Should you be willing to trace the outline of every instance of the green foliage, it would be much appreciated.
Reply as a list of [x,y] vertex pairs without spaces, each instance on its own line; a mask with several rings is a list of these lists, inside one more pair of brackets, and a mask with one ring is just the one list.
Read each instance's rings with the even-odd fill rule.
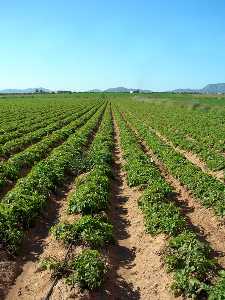
[[177,293],[184,293],[189,296],[197,295],[204,289],[206,289],[206,282],[212,275],[215,268],[215,261],[210,258],[212,250],[206,243],[199,241],[195,234],[189,231],[185,231],[170,240],[166,255],[166,261],[169,271],[175,271],[175,282],[173,285],[173,287]]
[[[43,138],[40,142],[38,142],[22,151],[17,154],[13,155],[11,158],[1,165],[0,172],[0,180],[5,178],[14,181],[16,181],[21,175],[23,168],[28,168],[32,167],[34,163],[40,161],[44,157],[55,147],[60,143],[64,141],[72,134],[76,131],[78,127],[82,126],[94,113],[98,109],[95,107],[92,109],[88,108],[77,113],[64,120],[64,122],[57,122],[52,128],[57,130]],[[5,180],[3,185],[0,184],[0,189],[7,184],[7,181]],[[48,134],[50,131],[46,129]]]
[[[192,163],[183,156],[173,149],[170,145],[165,143],[159,136],[144,123],[131,114],[127,114],[128,119],[134,127],[136,127],[140,135],[146,142],[149,147],[157,156],[163,163],[171,174],[176,178],[191,191],[194,196],[201,201],[204,206],[208,207],[212,207],[217,214],[221,216],[225,215],[225,185],[212,176],[205,173],[198,167]],[[212,156],[209,156],[209,158],[213,160]]]
[[86,249],[82,251],[79,255],[72,259],[67,261],[59,261],[53,257],[49,257],[44,259],[40,262],[40,267],[44,270],[48,270],[52,272],[52,278],[65,278],[66,283],[70,285],[74,285],[78,284],[81,288],[85,288],[89,290],[94,290],[98,288],[102,285],[104,279],[104,275],[106,271],[106,267],[104,262],[99,252],[95,250]]
[[[24,178],[18,181],[16,185],[2,200],[0,204],[0,218],[0,233],[2,241],[10,249],[17,250],[22,241],[22,232],[32,225],[33,222],[44,208],[48,200],[51,193],[55,191],[56,187],[62,185],[66,178],[66,173],[78,173],[83,167],[83,153],[85,146],[105,107],[101,107],[80,130],[77,131],[76,134],[72,134],[67,141],[52,151],[48,158],[36,164],[28,175]],[[9,221],[5,222],[8,218]],[[12,236],[15,238],[10,238]]]
[[166,183],[166,182],[159,178],[159,180],[152,183],[145,191],[143,196],[140,201],[140,207],[144,213],[145,219],[145,223],[147,231],[152,234],[167,233],[165,234],[175,235],[183,231],[186,227],[186,221],[180,213],[179,207],[178,209],[175,203],[171,202],[168,198],[168,194],[171,193],[171,189]]
[[52,257],[48,257],[40,261],[40,268],[43,270],[48,270],[52,272],[52,273],[51,277],[56,278],[61,278],[67,276],[68,276],[69,272],[68,263],[67,261],[58,261],[56,258]]
[[63,240],[63,242],[67,244],[79,242],[86,243],[91,247],[102,247],[109,243],[111,243],[114,241],[113,234],[113,226],[103,217],[93,217],[88,215],[82,217],[77,221],[71,224],[67,223],[58,224],[54,226],[51,230],[56,239]]
[[225,270],[221,271],[219,275],[219,279],[215,285],[209,290],[209,295],[208,300],[224,300],[225,298]]
[[104,263],[99,252],[95,250],[91,250],[87,249],[88,250],[85,250],[77,257],[70,263],[70,269],[71,267],[74,271],[66,280],[67,283],[73,285],[77,283],[78,283],[81,288],[86,288],[90,290],[94,290],[101,287],[104,278],[104,274],[106,270],[105,264]]
[[92,214],[100,211],[106,209],[108,204],[109,190],[109,178],[105,175],[105,171],[100,169],[95,169],[90,172],[83,183],[80,183],[76,190],[76,192],[70,197],[69,202],[69,209],[70,213],[78,212],[84,214]]
[[142,150],[138,144],[131,131],[127,128],[126,124],[119,115],[120,114],[116,113],[117,120],[120,128],[120,132],[121,142],[123,150],[123,156],[125,160],[124,170],[126,171],[128,184],[130,187],[139,186],[145,186],[151,183],[152,179],[159,176],[159,173],[148,156],[144,154]]
[[112,156],[112,151],[114,143],[113,140],[113,127],[111,115],[109,110],[106,110],[103,121],[95,138],[88,152],[87,159],[87,164],[89,172],[84,178],[77,183],[75,193],[72,194],[69,199],[69,213],[93,214],[106,209],[108,207],[109,193],[109,188],[111,172]]
[[[142,150],[139,146],[134,134],[127,125],[124,118],[118,113],[116,114],[121,133],[121,139],[124,157],[126,161],[125,166],[127,173],[129,184],[129,178],[135,178],[137,185],[142,184],[147,184],[147,188],[139,201],[139,205],[144,214],[147,232],[154,234],[165,233],[171,235],[165,259],[168,266],[168,270],[174,272],[174,282],[172,287],[176,294],[182,294],[189,297],[197,297],[208,292],[208,283],[215,269],[216,262],[211,259],[211,249],[205,242],[201,242],[195,234],[189,230],[185,219],[180,212],[180,210],[172,199],[173,191],[171,187],[161,175],[156,165],[150,161],[147,161],[146,157]],[[155,145],[154,139],[150,140],[151,133],[146,129],[142,137],[148,136],[147,142],[153,144],[153,151],[157,153],[161,151],[164,154],[163,159],[168,162],[168,166],[172,169],[177,163],[177,171],[181,177],[184,169],[180,168],[184,160],[181,156],[172,156],[167,152],[168,147],[162,143]],[[145,161],[143,169],[142,166],[143,157]],[[190,173],[186,173],[187,178],[190,177]],[[131,119],[135,123],[137,120]],[[142,169],[144,176],[137,176],[142,175]]]

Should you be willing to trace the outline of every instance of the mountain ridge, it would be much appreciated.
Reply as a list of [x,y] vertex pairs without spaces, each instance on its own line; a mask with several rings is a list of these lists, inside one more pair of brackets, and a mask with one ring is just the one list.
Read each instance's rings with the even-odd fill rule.
[[153,91],[149,90],[141,89],[127,88],[120,86],[121,87],[109,88],[104,90],[96,89],[91,90],[88,92],[108,92],[115,93],[117,92],[122,93],[126,93],[138,91],[142,93],[150,93]]
[[[225,83],[216,83],[214,84],[208,84],[204,87],[201,89],[193,89],[189,88],[183,89],[182,88],[173,90],[167,92],[180,93],[193,93],[212,94],[225,93]],[[149,93],[153,92],[151,90],[143,89],[126,88],[121,86],[118,87],[110,88],[103,90],[97,89],[93,89],[88,92],[98,93],[102,92],[111,93],[128,93],[138,91],[141,93]],[[37,90],[45,92],[51,92],[51,90],[45,88],[39,87],[40,88],[36,88],[16,89],[6,89],[0,90],[1,95],[2,94],[18,94],[35,93]]]
[[39,87],[38,88],[34,88],[18,89],[6,89],[0,90],[0,93],[11,94],[9,93],[14,94],[18,94],[22,93],[20,94],[27,93],[34,93],[38,90],[45,92],[51,92],[50,90],[45,88]]
[[195,93],[212,94],[221,93],[225,93],[225,83],[217,83],[215,84],[208,84],[204,87],[201,89],[177,89],[172,91],[172,92],[179,93]]

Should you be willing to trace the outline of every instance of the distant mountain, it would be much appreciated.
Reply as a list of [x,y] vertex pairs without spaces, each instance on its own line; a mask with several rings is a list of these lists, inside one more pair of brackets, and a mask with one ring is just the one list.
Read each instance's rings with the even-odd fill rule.
[[205,93],[225,93],[225,83],[219,83],[217,84],[209,84],[202,89],[202,92]]
[[133,89],[129,89],[124,87],[117,87],[113,88],[109,88],[103,91],[106,92],[115,92],[124,93],[128,93]]
[[90,90],[89,92],[98,93],[98,92],[102,92],[102,90],[98,89],[92,89],[94,90]]
[[49,90],[44,88],[38,87],[40,88],[35,88],[19,89],[6,89],[0,90],[0,93],[6,93],[4,94],[13,93],[35,93],[36,91],[37,90],[45,92],[52,92]]
[[132,91],[137,91],[137,90],[142,93],[149,93],[152,91],[148,90],[135,89],[131,88],[120,87],[117,87],[113,88],[109,88],[105,90],[94,89],[89,92],[103,92],[118,93],[130,93]]
[[151,91],[149,90],[133,89],[133,88],[117,87],[115,88],[110,88],[105,90],[104,92],[115,92],[124,93],[128,93],[133,91],[133,92],[138,90],[141,93],[151,93]]
[[201,93],[201,90],[197,89],[191,89],[187,88],[189,89],[177,89],[172,91],[172,92],[177,93]]
[[209,84],[204,87],[205,88],[199,89],[177,89],[172,91],[172,92],[179,93],[195,93],[212,94],[221,93],[225,93],[225,83],[219,83],[215,84]]

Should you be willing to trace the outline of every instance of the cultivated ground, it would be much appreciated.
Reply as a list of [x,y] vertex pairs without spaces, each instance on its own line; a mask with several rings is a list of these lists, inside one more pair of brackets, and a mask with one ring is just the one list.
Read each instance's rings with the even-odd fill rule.
[[[225,267],[225,222],[225,191],[224,178],[225,158],[223,98],[190,95],[180,96],[165,95],[81,94],[75,95],[47,95],[21,98],[17,97],[0,102],[0,112],[3,116],[0,125],[0,191],[1,195],[0,220],[1,257],[0,262],[0,298],[9,300],[22,299],[181,299],[195,297],[199,299],[225,299],[225,284],[220,274]],[[84,217],[90,215],[95,219],[103,216],[112,227],[114,242],[104,242],[100,247],[87,240],[87,231],[66,243],[52,235],[51,226],[61,223],[75,224]],[[97,250],[105,267],[105,272],[98,278],[99,288],[91,289],[80,279],[70,286],[65,282],[65,278],[79,271],[65,265],[87,250]],[[49,257],[63,263],[59,272],[42,268],[40,262]],[[90,236],[97,234],[97,229],[93,227],[88,232]],[[71,206],[76,207],[71,214]],[[85,277],[89,270],[81,274]],[[86,261],[86,265],[94,263]],[[217,102],[210,105],[210,101]]]

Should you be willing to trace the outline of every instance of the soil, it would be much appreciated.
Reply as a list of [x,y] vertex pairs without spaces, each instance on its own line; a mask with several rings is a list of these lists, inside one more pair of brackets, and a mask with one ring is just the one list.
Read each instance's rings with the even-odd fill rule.
[[[174,177],[169,173],[167,169],[143,140],[139,140],[141,145],[146,154],[150,156],[158,167],[160,169],[161,173],[167,181],[175,190],[176,194],[173,200],[176,201],[187,221],[190,227],[198,234],[200,238],[208,242],[211,246],[214,252],[214,257],[217,257],[219,265],[225,269],[225,245],[224,241],[225,233],[225,221],[216,216],[212,209],[203,207],[199,201],[193,197],[190,191],[184,186]],[[133,128],[136,135],[138,138],[138,132]]]
[[177,152],[182,155],[193,164],[200,168],[204,173],[208,173],[207,174],[212,176],[221,182],[225,183],[224,182],[224,172],[223,170],[217,171],[210,170],[207,166],[206,163],[201,160],[198,156],[198,155],[190,151],[185,150],[180,148],[181,147],[176,146],[162,134],[157,130],[152,127],[147,127],[154,133],[166,144],[170,146]]
[[123,170],[123,162],[119,136],[119,130],[114,120],[115,128],[115,141],[116,145],[114,153],[114,163],[113,170],[114,178],[112,181],[111,191],[112,193],[109,211],[109,216],[114,226],[114,231],[116,240],[116,244],[110,248],[108,255],[111,268],[105,285],[100,293],[92,294],[90,299],[97,299],[101,300],[116,299],[125,300],[129,299],[133,300],[140,299],[167,300],[175,298],[170,290],[170,286],[172,282],[171,276],[167,273],[162,260],[162,253],[167,243],[166,235],[159,235],[156,237],[152,237],[145,232],[144,220],[142,213],[138,207],[138,201],[142,192],[136,189],[131,188],[127,185],[126,178],[126,174]]
[[50,271],[41,271],[39,263],[41,259],[51,256],[59,259],[63,259],[66,252],[66,248],[52,237],[52,236],[49,232],[50,227],[56,223],[59,219],[63,221],[66,217],[67,200],[68,191],[72,189],[72,185],[68,185],[66,190],[54,197],[49,202],[50,204],[48,209],[45,214],[38,223],[28,234],[22,248],[24,253],[23,252],[16,264],[20,266],[21,272],[10,289],[6,299],[10,300],[17,299],[25,300],[32,299],[42,299],[46,294],[52,282]]
[[[119,134],[119,130],[114,120],[115,130],[115,140],[116,146],[114,152],[113,178],[111,185],[111,199],[108,214],[114,226],[114,232],[116,241],[114,245],[102,251],[106,258],[109,267],[109,271],[106,276],[105,284],[99,292],[89,293],[66,285],[63,280],[57,281],[49,299],[59,300],[64,299],[102,300],[115,299],[119,300],[138,299],[166,300],[183,299],[174,297],[170,289],[172,281],[172,275],[167,273],[162,259],[162,255],[167,244],[167,238],[164,234],[153,237],[145,232],[144,219],[141,211],[138,207],[138,200],[143,193],[137,189],[131,188],[127,185],[126,178],[126,174],[123,170],[123,162]],[[8,300],[20,299],[23,300],[37,300],[44,299],[47,294],[52,283],[51,272],[40,270],[39,263],[40,260],[49,256],[52,256],[58,259],[63,259],[67,251],[65,247],[53,238],[49,232],[50,227],[54,224],[59,221],[67,220],[72,221],[79,216],[68,217],[66,210],[68,193],[73,190],[71,183],[64,191],[52,197],[49,206],[44,215],[27,235],[20,258],[9,260],[8,255],[6,259],[9,269],[5,269],[5,273],[11,277],[0,281],[0,286],[4,287],[3,295]],[[79,252],[81,248],[77,247],[71,249],[71,253]],[[4,272],[0,272],[3,279],[4,277]]]
[[205,173],[214,177],[218,180],[224,183],[224,171],[222,170],[218,171],[214,171],[210,170],[204,162],[194,153],[193,152],[184,150],[177,146],[177,147],[170,141],[158,131],[154,129],[152,129],[158,137],[162,139],[163,142],[171,146],[174,150],[182,155],[193,164],[197,166]]

